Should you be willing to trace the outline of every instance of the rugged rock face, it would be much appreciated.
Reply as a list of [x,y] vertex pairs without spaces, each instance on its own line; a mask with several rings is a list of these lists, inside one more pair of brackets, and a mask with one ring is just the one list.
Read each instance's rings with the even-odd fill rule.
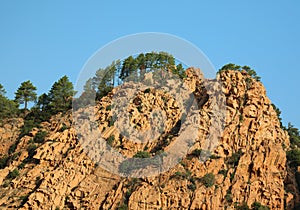
[[[210,92],[203,87],[203,77],[197,75],[196,69],[189,69],[185,80],[188,87],[194,91],[199,105],[201,106],[199,128],[196,141],[186,157],[170,170],[155,177],[135,178],[124,178],[106,171],[93,162],[83,149],[72,123],[71,113],[55,116],[48,122],[42,123],[40,128],[36,128],[29,134],[21,138],[14,153],[16,157],[7,163],[6,167],[0,171],[0,208],[43,209],[124,209],[179,209],[232,209],[245,203],[250,207],[255,201],[272,209],[292,209],[299,198],[294,176],[287,167],[285,151],[290,147],[287,133],[282,130],[276,114],[262,84],[256,81],[244,72],[234,71],[222,71],[217,78],[222,84],[222,91],[226,97],[226,114],[224,130],[208,160],[202,162],[200,151],[207,148],[204,144],[206,138],[209,133],[212,100],[209,96]],[[147,129],[150,110],[154,109],[159,106],[165,110],[167,122],[165,128],[169,132],[152,142],[132,142],[117,130],[112,121],[111,105],[112,93],[105,97],[97,106],[97,120],[100,130],[104,131],[104,137],[110,145],[124,155],[132,157],[139,151],[147,152],[151,157],[161,150],[166,150],[177,139],[175,128],[181,116],[176,101],[166,93],[153,90],[145,90],[138,94],[135,101],[129,106],[129,110],[132,114],[131,121],[140,130]],[[17,138],[19,129],[22,121],[15,126],[7,124],[0,128],[0,137],[2,146],[1,155],[7,154],[8,148]],[[41,143],[31,142],[38,131],[43,131],[48,134]],[[214,81],[209,81],[210,87],[214,88]],[[18,168],[19,175],[12,174]]]
[[0,123],[0,157],[5,156],[3,155],[8,154],[10,146],[15,143],[20,132],[20,129],[23,125],[23,119],[19,118],[15,119],[9,119],[4,121]]

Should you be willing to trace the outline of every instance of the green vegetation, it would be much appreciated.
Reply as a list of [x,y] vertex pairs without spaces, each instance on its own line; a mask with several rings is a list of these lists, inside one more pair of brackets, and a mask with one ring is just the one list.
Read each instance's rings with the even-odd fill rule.
[[2,84],[0,84],[0,108],[1,106],[0,113],[0,120],[6,118],[13,117],[17,114],[18,110],[18,105],[15,101],[11,100],[10,100],[5,96],[6,92]]
[[108,140],[107,138],[107,143],[111,146],[112,146],[115,139],[115,137],[113,134],[112,136],[109,136]]
[[253,210],[270,210],[270,208],[266,206],[265,206],[258,202],[255,202],[251,205],[252,209]]
[[232,201],[232,194],[230,190],[227,190],[225,197],[225,200],[229,203],[233,202]]
[[21,207],[28,201],[29,195],[24,195],[26,196],[20,196],[19,199],[21,200],[21,204],[20,207]]
[[213,186],[215,183],[215,177],[213,173],[210,173],[206,174],[203,178],[202,176],[201,181],[207,188]]
[[37,148],[38,147],[34,144],[30,144],[27,148],[28,156],[28,158],[32,158],[34,155]]
[[224,169],[221,170],[217,173],[220,174],[221,174],[225,177],[227,177],[227,174],[228,170]]
[[67,126],[64,122],[62,126],[59,130],[59,132],[64,132],[66,130],[70,128],[71,127]]
[[195,151],[194,149],[190,155],[195,157],[199,157],[201,154],[202,150],[200,149],[195,149]]
[[[144,54],[142,53],[136,56],[130,56],[122,61],[118,60],[114,61],[108,66],[104,68],[100,68],[95,74],[95,76],[86,81],[83,92],[79,98],[75,100],[76,106],[83,106],[88,105],[92,103],[91,98],[93,99],[96,97],[97,101],[98,100],[107,95],[114,87],[123,83],[127,81],[142,81],[146,73],[153,72],[157,69],[164,71],[169,71],[176,75],[180,78],[186,78],[185,70],[181,64],[176,65],[175,58],[171,55],[165,52],[152,52]],[[150,92],[151,91],[147,89],[146,92]]]
[[[220,73],[222,71],[231,70],[242,71],[246,71],[251,77],[257,81],[260,81],[261,77],[258,76],[255,70],[252,69],[248,66],[241,66],[231,63],[225,65],[217,72]],[[248,83],[247,80],[246,82]]]
[[43,143],[47,134],[47,133],[48,132],[39,130],[37,134],[35,136],[33,140],[35,143]]
[[11,170],[7,176],[7,178],[12,179],[13,179],[19,176],[20,174],[18,170],[19,169],[14,169],[12,172]]
[[28,102],[37,100],[36,99],[37,97],[36,91],[37,89],[29,80],[24,82],[23,82],[15,94],[15,101],[16,101],[20,104],[24,104],[24,109],[27,110]]
[[58,81],[54,83],[48,95],[49,99],[49,105],[51,109],[54,113],[63,112],[72,108],[72,98],[75,94],[76,93],[74,90],[73,85],[69,80],[67,76],[63,76],[63,77],[58,80]]
[[0,169],[4,169],[7,165],[9,158],[8,156],[3,156],[0,160]]
[[240,151],[237,152],[232,154],[232,156],[231,156],[227,159],[227,163],[234,166],[237,166],[240,158],[242,154],[242,152]]
[[243,202],[243,203],[235,207],[237,210],[250,210],[249,205],[248,207],[247,203]]
[[132,157],[137,158],[150,158],[150,153],[146,151],[139,151]]
[[128,210],[128,205],[123,203],[124,204],[119,205],[117,209],[120,210]]

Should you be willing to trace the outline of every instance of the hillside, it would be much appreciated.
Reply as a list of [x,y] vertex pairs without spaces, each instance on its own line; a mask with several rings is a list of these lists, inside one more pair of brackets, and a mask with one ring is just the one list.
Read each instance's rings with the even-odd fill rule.
[[[286,153],[290,148],[290,140],[287,132],[282,129],[276,112],[266,94],[266,90],[261,82],[257,81],[244,71],[225,70],[220,72],[217,79],[222,85],[221,90],[226,98],[225,119],[224,129],[215,147],[207,160],[201,161],[200,155],[206,148],[204,144],[210,129],[211,121],[211,106],[214,102],[204,90],[201,85],[204,81],[196,75],[197,69],[191,68],[187,70],[185,81],[189,88],[193,90],[197,100],[201,107],[199,126],[196,141],[186,156],[175,166],[156,176],[136,178],[126,178],[105,170],[88,155],[75,129],[71,111],[53,115],[49,121],[45,121],[20,138],[18,138],[24,123],[23,119],[17,118],[4,121],[0,128],[1,157],[0,184],[0,208],[5,209],[164,209],[244,209],[251,206],[256,209],[292,209],[299,204],[299,192],[294,172],[287,163]],[[132,122],[140,129],[146,128],[150,126],[144,115],[161,103],[166,113],[168,134],[150,143],[132,141],[127,137],[122,135],[111,122],[112,112],[110,107],[113,95],[118,89],[113,89],[109,94],[101,99],[96,105],[96,114],[99,130],[105,131],[105,139],[111,146],[124,155],[131,158],[138,154],[153,156],[160,151],[166,151],[178,137],[176,132],[172,133],[173,129],[180,118],[177,105],[167,93],[153,90],[141,91],[139,97],[140,101],[131,107],[133,115]],[[125,83],[123,87],[134,87]],[[15,144],[13,152],[8,150]],[[74,113],[84,112],[83,108]],[[209,81],[213,88],[214,81]],[[98,146],[94,143],[91,147]]]

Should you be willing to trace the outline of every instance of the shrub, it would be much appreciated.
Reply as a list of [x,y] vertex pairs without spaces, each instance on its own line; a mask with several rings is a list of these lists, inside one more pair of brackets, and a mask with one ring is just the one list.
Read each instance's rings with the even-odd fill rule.
[[116,209],[121,210],[128,210],[128,205],[123,203],[122,205],[118,206],[118,208]]
[[192,183],[187,186],[188,188],[189,189],[193,191],[195,191],[197,187],[196,186],[194,183]]
[[150,153],[146,151],[139,151],[132,157],[137,158],[149,158],[150,157]]
[[152,91],[150,90],[152,89],[148,88],[144,90],[144,93],[150,93]]
[[18,167],[18,169],[23,169],[25,167],[26,163],[24,162],[22,162]]
[[18,169],[14,169],[13,171],[9,172],[9,175],[8,173],[7,178],[9,178],[13,179],[19,176],[19,172]]
[[24,195],[26,196],[21,196],[19,197],[21,201],[21,206],[23,206],[28,200],[29,195]]
[[115,137],[113,134],[112,136],[109,136],[108,140],[107,138],[107,143],[111,146],[112,146],[115,139]]
[[195,149],[195,151],[194,149],[190,155],[193,156],[199,157],[202,151],[201,149]]
[[111,104],[110,106],[109,104],[106,108],[106,111],[110,111],[112,108]]
[[7,165],[9,158],[10,157],[5,156],[1,158],[0,161],[0,169],[4,169]]
[[232,194],[230,190],[227,190],[227,192],[225,196],[226,201],[230,203],[231,201],[232,203]]
[[64,122],[63,124],[59,131],[62,132],[68,129],[69,128]]
[[235,208],[238,210],[250,210],[250,209],[247,204],[247,203],[244,202]]
[[220,156],[213,154],[210,156],[210,159],[217,159],[222,158]]
[[206,187],[210,187],[214,185],[215,181],[215,177],[213,173],[210,173],[206,174],[203,178],[202,176],[201,181]]
[[9,149],[8,153],[11,154],[14,152],[17,147],[17,142],[13,144],[9,147]]
[[230,181],[232,182],[235,176],[235,172],[234,172],[230,174]]
[[45,138],[47,134],[47,132],[45,131],[38,131],[33,140],[35,143],[40,143],[44,142]]
[[231,156],[227,159],[227,163],[232,165],[237,166],[237,165],[242,154],[241,151],[236,152],[238,153],[233,153],[232,156]]
[[30,158],[32,158],[34,156],[35,152],[35,151],[37,147],[35,144],[30,144],[27,149],[29,159]]
[[227,175],[228,170],[224,169],[220,170],[218,173],[218,174],[222,174],[225,178]]
[[270,210],[270,208],[266,206],[265,206],[258,202],[255,202],[251,205],[252,209],[253,210]]
[[11,181],[5,180],[3,183],[2,187],[5,188],[9,186],[10,182]]

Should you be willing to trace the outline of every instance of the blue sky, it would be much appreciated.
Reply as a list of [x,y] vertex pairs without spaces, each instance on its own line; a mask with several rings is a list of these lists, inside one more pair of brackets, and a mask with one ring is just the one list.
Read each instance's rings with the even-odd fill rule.
[[299,99],[300,95],[298,86],[300,74],[299,68],[300,52],[300,2],[296,0],[282,1],[271,0],[259,1],[220,1],[206,1],[194,0],[186,1],[166,0],[138,1],[134,0],[122,1],[57,1],[40,1],[34,0],[21,1],[1,0],[0,5],[0,50],[1,76],[0,81],[8,91],[7,96],[11,98],[21,82],[29,79],[37,86],[39,94],[48,92],[54,82],[66,74],[74,83],[83,66],[90,56],[107,43],[125,35],[142,32],[158,32],[169,33],[183,38],[193,43],[206,54],[217,69],[230,62],[242,65],[249,65],[261,76],[269,97],[281,110],[284,124],[291,121],[295,126],[300,127]]

